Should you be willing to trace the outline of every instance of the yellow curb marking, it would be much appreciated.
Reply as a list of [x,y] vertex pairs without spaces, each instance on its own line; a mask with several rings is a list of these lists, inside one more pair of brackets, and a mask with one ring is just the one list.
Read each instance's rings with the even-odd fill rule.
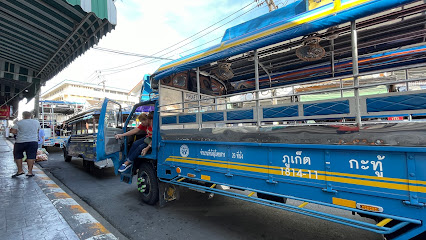
[[60,187],[56,184],[46,184],[47,187],[52,188],[58,188]]
[[40,179],[45,180],[52,180],[50,178],[46,176],[47,177],[39,177]]
[[79,205],[70,205],[71,210],[78,213],[86,213],[88,212]]
[[64,192],[56,192],[54,193],[53,193],[56,198],[63,198],[61,199],[66,198],[71,198],[71,196]]
[[89,227],[90,229],[94,229],[96,230],[94,236],[103,234],[110,233],[101,223],[92,223],[92,225],[91,223]]

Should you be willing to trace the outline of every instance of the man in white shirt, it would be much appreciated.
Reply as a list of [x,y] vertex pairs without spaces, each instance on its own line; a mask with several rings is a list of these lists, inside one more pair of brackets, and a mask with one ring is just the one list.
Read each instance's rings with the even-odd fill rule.
[[24,174],[22,166],[22,158],[24,157],[23,153],[26,152],[27,158],[28,170],[27,177],[33,177],[34,175],[32,172],[33,167],[36,156],[38,145],[38,136],[39,132],[40,124],[38,120],[31,119],[32,113],[25,111],[27,112],[23,112],[23,120],[19,121],[11,128],[11,132],[17,136],[14,146],[14,150],[13,151],[15,162],[17,166],[18,170],[12,177],[13,178]]

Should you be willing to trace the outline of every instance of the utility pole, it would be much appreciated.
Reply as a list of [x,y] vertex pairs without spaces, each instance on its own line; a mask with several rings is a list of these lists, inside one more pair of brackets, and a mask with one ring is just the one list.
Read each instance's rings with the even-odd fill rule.
[[[275,5],[274,0],[263,0],[265,1],[263,2],[267,4],[269,8],[269,12],[271,12],[279,8]],[[262,3],[260,4],[258,5],[260,6],[262,4],[264,4]],[[260,0],[256,0],[258,1]]]
[[103,96],[106,97],[105,90],[106,92],[105,88],[105,84],[106,80],[104,76],[103,77],[100,70],[96,72],[98,72],[98,80],[102,80],[97,84],[100,85],[102,83]]

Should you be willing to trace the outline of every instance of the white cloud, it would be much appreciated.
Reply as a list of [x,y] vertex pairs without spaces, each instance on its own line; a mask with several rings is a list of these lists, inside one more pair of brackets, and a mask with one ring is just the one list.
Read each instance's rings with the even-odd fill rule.
[[[161,1],[135,0],[123,0],[115,2],[117,9],[117,25],[115,29],[101,40],[98,46],[113,49],[149,55],[156,53],[166,48],[167,50],[155,56],[158,56],[178,47],[167,48],[194,34],[229,15],[251,2],[250,0],[205,0],[201,1],[187,0],[165,0]],[[52,79],[47,82],[46,86],[42,88],[42,93],[58,83],[66,79],[86,82],[99,83],[100,80],[93,77],[96,70],[101,70],[109,86],[117,87],[130,90],[140,81],[144,74],[154,72],[159,66],[168,61],[159,61],[152,64],[140,66],[114,74],[115,71],[105,70],[140,60],[136,63],[127,65],[132,67],[152,60],[114,54],[92,49],[76,59],[73,63]],[[167,56],[176,59],[182,51],[193,48],[213,39],[221,37],[226,28],[236,25],[267,12],[266,6],[262,6],[241,17],[221,28]],[[209,31],[254,7],[255,3],[251,6],[214,27],[208,30]],[[208,47],[221,41],[219,39],[200,48],[185,52],[183,55]]]

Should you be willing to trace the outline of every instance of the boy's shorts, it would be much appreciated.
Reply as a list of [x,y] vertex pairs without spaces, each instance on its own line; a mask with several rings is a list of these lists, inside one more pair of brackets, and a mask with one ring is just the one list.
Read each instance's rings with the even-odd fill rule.
[[36,157],[38,146],[38,142],[25,142],[23,143],[15,143],[14,145],[13,156],[14,154],[14,159],[21,159],[24,157],[23,153],[26,152],[27,158],[28,159],[32,160],[36,159]]

